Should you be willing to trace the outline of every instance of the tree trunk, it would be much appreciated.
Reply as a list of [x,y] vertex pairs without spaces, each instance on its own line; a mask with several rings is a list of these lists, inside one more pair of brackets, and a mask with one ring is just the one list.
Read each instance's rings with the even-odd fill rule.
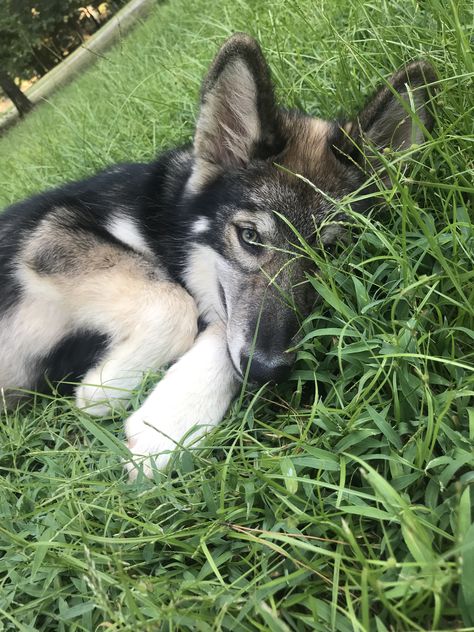
[[21,117],[33,108],[33,103],[28,98],[20,89],[9,75],[4,71],[0,69],[0,87],[7,96],[13,103],[17,109]]

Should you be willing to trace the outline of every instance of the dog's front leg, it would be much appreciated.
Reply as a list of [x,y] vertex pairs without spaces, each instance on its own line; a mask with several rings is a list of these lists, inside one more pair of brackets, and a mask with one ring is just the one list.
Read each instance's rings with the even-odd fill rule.
[[126,432],[129,448],[134,457],[133,463],[127,464],[131,479],[135,478],[137,473],[136,465],[142,462],[146,476],[151,476],[153,466],[162,469],[167,465],[172,451],[179,445],[194,445],[210,429],[220,422],[238,389],[238,382],[227,350],[225,326],[220,323],[213,323],[199,335],[193,347],[174,364],[141,406],[126,422]]

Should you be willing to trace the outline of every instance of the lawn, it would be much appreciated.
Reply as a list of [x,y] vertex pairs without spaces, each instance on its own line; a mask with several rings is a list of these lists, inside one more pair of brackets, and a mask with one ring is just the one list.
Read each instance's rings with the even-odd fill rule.
[[[281,102],[326,117],[354,113],[374,87],[405,61],[421,57],[431,60],[440,76],[435,132],[419,151],[408,156],[409,172],[401,170],[400,156],[386,156],[394,187],[385,193],[386,209],[366,218],[351,214],[353,240],[337,254],[307,251],[320,269],[312,284],[323,300],[307,320],[294,378],[281,388],[243,392],[204,447],[176,455],[173,470],[129,485],[123,471],[122,418],[97,420],[75,410],[70,400],[44,397],[2,417],[0,439],[0,631],[23,631],[287,630],[390,631],[474,629],[474,285],[473,173],[474,60],[469,47],[474,19],[470,2],[430,0],[337,0],[239,0],[216,2],[174,0],[156,7],[150,18],[88,71],[0,139],[0,206],[61,182],[89,174],[115,161],[151,159],[159,150],[191,139],[201,77],[219,45],[232,31],[245,30],[259,38],[271,64]],[[350,198],[342,206],[350,213]],[[144,394],[134,396],[135,407]]]

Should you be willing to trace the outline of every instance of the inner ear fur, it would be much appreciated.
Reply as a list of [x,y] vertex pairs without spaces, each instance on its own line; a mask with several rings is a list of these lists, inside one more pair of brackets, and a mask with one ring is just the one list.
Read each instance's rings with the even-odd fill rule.
[[216,56],[202,85],[200,109],[194,142],[195,166],[192,176],[192,186],[197,189],[226,169],[246,166],[253,158],[260,157],[264,158],[278,152],[281,143],[278,131],[277,111],[269,68],[258,43],[251,36],[238,32],[226,41]]
[[380,152],[386,149],[402,151],[422,142],[426,131],[431,132],[434,122],[430,107],[433,91],[433,85],[437,79],[434,69],[428,62],[420,60],[408,64],[393,75],[382,88],[378,90],[354,120],[341,124],[335,136],[333,147],[340,160],[347,160],[377,169],[380,165],[373,150]]

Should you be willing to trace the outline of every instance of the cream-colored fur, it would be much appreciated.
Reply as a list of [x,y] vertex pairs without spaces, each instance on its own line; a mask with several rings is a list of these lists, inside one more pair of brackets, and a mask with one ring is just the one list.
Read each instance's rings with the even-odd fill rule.
[[67,336],[84,329],[106,335],[110,341],[107,353],[99,365],[90,370],[77,390],[76,399],[78,406],[98,415],[104,414],[111,409],[127,405],[131,389],[138,385],[145,371],[158,369],[175,360],[191,347],[197,332],[197,310],[194,300],[181,286],[168,280],[163,272],[141,255],[127,252],[113,245],[93,243],[93,239],[85,245],[73,241],[68,232],[55,231],[55,240],[78,255],[77,269],[69,267],[62,270],[60,260],[52,263],[58,270],[48,274],[40,274],[32,265],[33,255],[54,244],[48,235],[47,226],[42,225],[18,258],[16,276],[22,287],[22,301],[12,312],[5,315],[0,322],[0,387],[7,389],[32,388],[29,365],[34,359],[45,355]]
[[76,402],[79,408],[85,408],[90,414],[99,415],[106,414],[110,409],[125,408],[128,404],[131,391],[140,384],[144,372],[156,370],[177,359],[192,346],[197,332],[197,311],[193,300],[185,290],[176,284],[161,282],[137,298],[138,303],[129,303],[129,313],[124,315],[122,332],[119,337],[116,324],[113,329],[116,341],[100,364],[88,371],[76,393]]

